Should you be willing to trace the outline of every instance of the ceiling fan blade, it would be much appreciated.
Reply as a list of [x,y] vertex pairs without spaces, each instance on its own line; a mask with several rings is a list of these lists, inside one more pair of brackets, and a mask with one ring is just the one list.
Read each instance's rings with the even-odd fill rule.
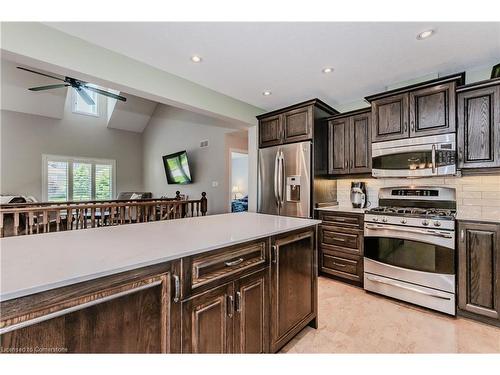
[[44,90],[60,88],[65,87],[71,86],[68,84],[55,84],[57,85],[53,85],[43,86],[30,88],[27,90],[34,91],[40,91]]
[[107,91],[103,90],[90,86],[84,85],[83,87],[88,90],[93,91],[99,94],[113,98],[121,101],[126,102],[127,99],[125,97],[111,93]]
[[87,104],[93,106],[91,105],[95,105],[95,103],[85,90],[84,88],[80,87],[75,87],[78,93]]
[[26,71],[40,75],[44,76],[58,80],[65,82],[66,82],[66,80],[61,78],[57,77],[47,74],[35,71],[27,68],[17,66],[19,67],[16,68],[22,70]]

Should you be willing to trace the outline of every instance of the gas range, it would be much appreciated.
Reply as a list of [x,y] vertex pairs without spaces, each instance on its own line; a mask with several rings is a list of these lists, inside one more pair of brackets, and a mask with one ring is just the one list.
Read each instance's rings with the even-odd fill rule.
[[455,315],[455,216],[456,210],[455,189],[438,187],[396,187],[379,189],[379,207],[366,210],[364,217],[364,289],[403,300],[450,314]]

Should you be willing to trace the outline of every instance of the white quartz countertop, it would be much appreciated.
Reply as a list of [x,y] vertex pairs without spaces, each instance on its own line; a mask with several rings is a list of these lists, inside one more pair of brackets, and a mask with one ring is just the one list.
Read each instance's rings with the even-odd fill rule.
[[344,206],[330,206],[315,208],[316,210],[321,211],[322,211],[345,212],[350,213],[364,214],[366,209],[367,208],[354,208],[351,206],[346,206],[348,205]]
[[125,271],[160,263],[220,248],[319,224],[319,220],[285,217],[245,212],[243,213],[225,214],[119,226],[4,238],[0,239],[0,260],[1,264],[0,287],[0,300],[4,301]]

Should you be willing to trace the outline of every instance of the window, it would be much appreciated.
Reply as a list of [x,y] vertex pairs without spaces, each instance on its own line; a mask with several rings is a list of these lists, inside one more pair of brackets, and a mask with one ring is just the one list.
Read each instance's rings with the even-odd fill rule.
[[97,93],[92,91],[83,89],[95,103],[94,105],[90,105],[86,103],[78,93],[76,89],[73,88],[72,98],[73,100],[73,113],[88,115],[92,116],[99,117],[99,99]]
[[100,200],[108,200],[113,199],[115,192],[114,182],[115,160],[94,159],[71,157],[52,155],[43,155],[43,201],[77,201]]

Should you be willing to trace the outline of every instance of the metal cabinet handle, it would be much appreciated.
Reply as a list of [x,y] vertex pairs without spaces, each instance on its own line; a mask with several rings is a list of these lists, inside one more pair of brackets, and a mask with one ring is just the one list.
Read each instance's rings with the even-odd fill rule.
[[461,229],[460,234],[460,238],[461,242],[464,242],[465,240],[465,233],[464,229]]
[[161,279],[144,285],[111,295],[91,301],[51,313],[38,317],[18,323],[7,326],[0,329],[0,335],[19,329],[23,328],[43,322],[52,319],[96,305],[118,298],[138,292],[147,289],[157,286],[162,284],[163,279]]
[[347,266],[345,264],[341,264],[336,262],[333,262],[334,267],[335,266],[341,267],[343,268]]
[[233,317],[234,311],[234,300],[232,295],[227,295],[228,314],[228,317],[231,318]]
[[411,124],[411,131],[413,132],[415,129],[414,121],[412,119]]
[[241,312],[241,292],[237,291],[239,292],[236,292],[236,303],[235,301],[236,306],[236,310],[237,312]]
[[378,277],[367,276],[367,279],[373,282],[377,282],[378,283],[392,286],[407,290],[414,292],[432,297],[446,300],[450,300],[451,298],[436,294],[417,289],[412,287],[401,284],[396,282],[388,281],[382,279],[376,278]]
[[173,300],[175,303],[179,302],[180,298],[180,279],[178,275],[173,275],[174,283],[174,296]]
[[244,261],[244,259],[242,258],[240,258],[234,261],[229,261],[225,262],[225,265],[228,267],[230,267],[238,265]]
[[278,247],[277,245],[273,245],[272,248],[272,253],[273,251],[272,258],[272,263],[276,264],[277,263],[278,251]]

